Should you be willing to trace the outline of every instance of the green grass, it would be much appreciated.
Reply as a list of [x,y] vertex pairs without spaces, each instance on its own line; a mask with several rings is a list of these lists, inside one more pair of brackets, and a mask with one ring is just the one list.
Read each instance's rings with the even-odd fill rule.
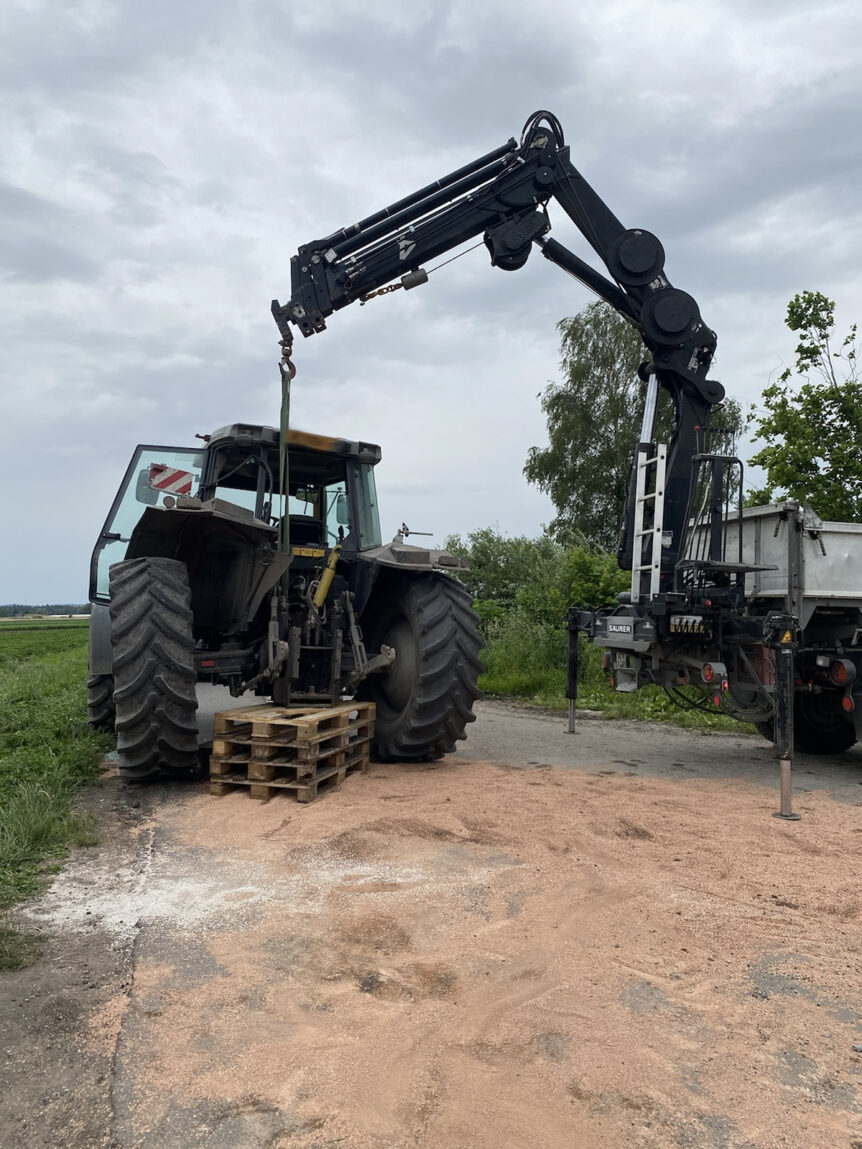
[[25,626],[0,624],[0,673],[8,663],[30,661],[49,655],[85,649],[88,638],[88,624],[74,626],[66,625],[41,628],[30,624]]
[[[54,629],[52,619],[43,627],[0,627],[0,913],[41,889],[46,874],[71,844],[92,844],[95,839],[90,821],[75,808],[79,789],[98,776],[102,760],[113,739],[89,730],[86,717],[86,693],[87,623]],[[0,940],[0,968],[12,968],[18,957],[34,951],[26,941],[17,950],[7,925]]]
[[[489,624],[486,646],[482,654],[485,670],[479,681],[480,688],[487,693],[518,699],[530,704],[556,710],[567,710],[568,702],[565,696],[568,635],[565,631],[532,621],[514,612]],[[684,710],[677,706],[662,688],[646,687],[634,693],[621,694],[611,688],[601,666],[602,651],[581,638],[578,708],[600,711],[604,718],[670,722],[684,727],[742,732],[752,728],[714,710]]]

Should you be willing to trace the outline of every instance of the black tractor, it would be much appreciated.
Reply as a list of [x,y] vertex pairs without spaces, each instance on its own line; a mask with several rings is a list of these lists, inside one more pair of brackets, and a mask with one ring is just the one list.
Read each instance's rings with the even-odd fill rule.
[[88,685],[89,721],[96,728],[116,731],[121,774],[132,780],[193,771],[198,767],[197,682],[226,685],[235,697],[250,691],[286,706],[332,705],[350,697],[377,703],[374,751],[378,759],[414,761],[441,757],[463,739],[478,692],[480,638],[469,594],[454,575],[464,562],[446,552],[407,545],[405,527],[385,546],[381,539],[373,468],[382,458],[379,446],[291,430],[283,437],[273,428],[234,423],[205,438],[202,448],[137,446],[92,555],[90,585],[92,608]]

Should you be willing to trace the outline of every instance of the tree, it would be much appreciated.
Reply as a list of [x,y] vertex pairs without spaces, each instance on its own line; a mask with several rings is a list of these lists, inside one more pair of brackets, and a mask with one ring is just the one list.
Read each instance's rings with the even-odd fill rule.
[[593,302],[575,316],[559,322],[562,382],[549,384],[541,396],[541,406],[547,418],[549,447],[531,447],[524,470],[527,480],[549,495],[558,513],[549,528],[554,537],[566,543],[577,533],[609,550],[615,543],[630,473],[632,454],[639,437],[644,386],[636,374],[645,349],[636,330],[604,302]]
[[562,548],[546,535],[533,540],[523,536],[506,537],[494,526],[470,532],[464,541],[457,535],[448,536],[444,544],[446,550],[469,559],[470,570],[455,572],[474,597],[474,607],[484,622],[517,608],[527,587],[551,585],[563,558]]
[[[786,325],[798,335],[794,368],[788,368],[762,394],[762,410],[753,409],[748,421],[757,427],[752,438],[766,443],[748,462],[765,470],[766,486],[749,494],[748,503],[754,504],[789,498],[811,505],[823,519],[850,522],[862,518],[862,454],[859,449],[862,432],[862,384],[858,378],[855,323],[836,350],[834,345],[835,303],[820,292],[804,291],[788,303]],[[790,384],[794,371],[804,379],[799,385]]]

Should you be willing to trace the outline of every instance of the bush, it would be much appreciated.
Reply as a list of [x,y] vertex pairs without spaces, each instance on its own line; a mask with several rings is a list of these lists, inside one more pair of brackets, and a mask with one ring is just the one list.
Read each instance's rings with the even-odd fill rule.
[[446,549],[469,560],[471,570],[457,574],[474,596],[474,607],[484,623],[496,622],[514,611],[535,623],[562,628],[569,606],[605,607],[616,603],[618,593],[630,584],[630,575],[620,570],[613,555],[587,544],[566,548],[545,535],[536,540],[522,537],[506,538],[495,527],[469,533],[465,541],[459,536],[451,536],[445,541]]
[[492,620],[486,628],[486,646],[482,655],[485,670],[479,681],[480,688],[493,693],[535,700],[565,695],[567,633],[560,628],[531,619],[522,611],[512,611],[500,618]]
[[[568,634],[565,623],[568,606],[601,608],[615,606],[619,592],[630,586],[630,573],[620,570],[613,555],[585,544],[564,548],[546,536],[533,540],[522,537],[507,540],[497,529],[489,528],[469,534],[466,541],[456,536],[447,540],[447,549],[470,558],[471,570],[460,576],[475,596],[474,607],[479,615],[486,644],[482,655],[485,669],[478,683],[485,692],[517,699],[554,709],[566,709]],[[602,651],[581,635],[579,641],[579,707],[601,711],[604,716],[676,722],[681,725],[740,730],[739,724],[718,712],[680,709],[664,690],[653,686],[628,695],[613,691],[602,668]]]

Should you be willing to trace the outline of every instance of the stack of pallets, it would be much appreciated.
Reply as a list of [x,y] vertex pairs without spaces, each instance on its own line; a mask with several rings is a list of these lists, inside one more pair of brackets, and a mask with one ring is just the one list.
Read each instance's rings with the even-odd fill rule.
[[299,802],[310,802],[325,790],[339,786],[349,771],[368,769],[370,745],[374,730],[375,704],[350,702],[327,707],[258,705],[217,713],[214,718],[214,738],[210,766],[210,792],[220,796],[237,787],[247,787],[252,798],[268,800],[279,791],[291,792]]

